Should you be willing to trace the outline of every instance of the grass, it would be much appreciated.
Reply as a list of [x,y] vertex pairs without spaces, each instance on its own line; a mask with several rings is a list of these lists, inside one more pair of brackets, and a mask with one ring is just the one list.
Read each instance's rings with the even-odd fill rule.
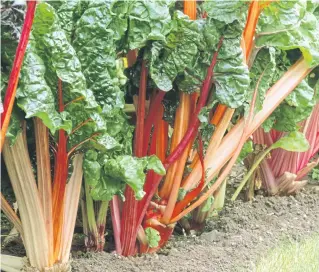
[[319,234],[317,234],[299,242],[284,242],[277,247],[271,250],[266,256],[261,258],[257,264],[255,272],[319,272]]

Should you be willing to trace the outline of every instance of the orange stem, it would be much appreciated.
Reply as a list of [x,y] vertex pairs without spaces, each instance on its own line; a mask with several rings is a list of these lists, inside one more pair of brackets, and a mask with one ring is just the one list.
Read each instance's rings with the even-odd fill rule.
[[[193,141],[191,141],[184,150],[181,157],[170,167],[168,171],[170,175],[168,177],[165,181],[164,186],[169,189],[166,193],[168,196],[168,203],[163,216],[162,221],[164,223],[169,223],[172,214],[177,200],[181,182],[183,176],[184,170],[188,155],[190,151]],[[183,127],[180,132],[184,134],[179,133],[182,139],[188,127],[191,112],[189,110],[191,102],[191,96],[185,93],[181,93],[181,101],[183,101],[182,106],[183,104],[184,108],[179,108],[178,113],[177,111],[177,116],[184,118],[180,119],[180,123]]]
[[[191,104],[190,101],[191,95],[181,92],[180,95],[180,104],[176,112],[174,128],[174,132],[172,138],[170,150],[172,152],[176,147],[183,137],[187,130],[189,122],[190,116],[190,108]],[[179,165],[179,160],[175,161],[169,168],[163,185],[159,192],[160,198],[168,199],[171,193],[172,185],[178,181],[175,176],[178,167],[182,167],[184,169],[183,165]],[[183,155],[184,158],[185,151]]]
[[199,137],[199,159],[201,163],[202,173],[202,177],[200,182],[198,186],[193,190],[186,194],[186,195],[182,200],[177,203],[172,214],[172,216],[173,218],[179,214],[191,201],[199,195],[201,191],[205,184],[205,169],[204,162],[203,147],[203,143],[201,137]]
[[229,172],[233,163],[236,161],[236,157],[240,152],[239,146],[241,146],[247,139],[291,92],[312,70],[304,59],[300,59],[268,90],[264,103],[263,109],[256,114],[247,127],[246,123],[243,119],[237,123],[237,125],[228,133],[219,146],[216,154],[218,154],[218,160],[216,160],[216,155],[212,156],[209,152],[206,153],[205,164],[208,170],[207,171],[208,180],[212,179],[221,168],[230,160],[227,166],[214,184],[193,203],[178,215],[171,219],[170,223],[173,223],[179,220],[184,216],[203,203],[221,184]]
[[245,55],[247,64],[252,50],[256,28],[258,20],[261,10],[260,5],[258,1],[252,1],[249,8],[247,21],[243,34],[243,38],[245,46]]
[[[225,112],[226,112],[227,108],[227,106],[222,104],[218,104],[218,105],[214,114],[212,118],[211,119],[210,123],[213,125],[217,126],[220,122],[223,117]],[[192,169],[193,169],[198,162],[199,158],[197,151],[189,167]]]
[[[174,209],[177,200],[186,162],[189,153],[193,142],[193,140],[190,140],[183,152],[180,158],[175,162],[170,167],[160,194],[164,198],[168,199],[168,203],[163,216],[162,220],[164,223],[168,223],[170,219]],[[180,97],[180,105],[176,113],[173,137],[171,147],[171,152],[173,152],[177,145],[176,143],[180,143],[184,136],[187,130],[189,124],[190,118],[190,114],[195,110],[196,106],[196,102],[198,98],[199,94],[196,93],[191,95],[181,92]],[[196,20],[196,0],[188,0],[184,2],[184,13],[189,16],[191,20]]]
[[196,0],[185,0],[184,3],[184,13],[189,16],[190,19],[192,20],[196,20],[196,15],[197,17],[196,10]]

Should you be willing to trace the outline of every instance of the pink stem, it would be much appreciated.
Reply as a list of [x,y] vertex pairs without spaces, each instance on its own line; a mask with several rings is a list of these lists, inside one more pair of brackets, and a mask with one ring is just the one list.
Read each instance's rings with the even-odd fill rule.
[[120,217],[119,200],[117,195],[114,195],[112,200],[110,204],[112,221],[113,231],[115,243],[116,251],[117,254],[122,254],[122,249],[120,237],[121,231],[121,226],[120,221],[121,223]]

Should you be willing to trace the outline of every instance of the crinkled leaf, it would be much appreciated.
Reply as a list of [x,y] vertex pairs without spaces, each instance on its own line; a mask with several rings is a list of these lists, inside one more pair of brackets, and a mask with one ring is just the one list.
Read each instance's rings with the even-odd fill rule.
[[256,47],[269,46],[273,46],[285,50],[297,48],[301,50],[306,61],[312,66],[319,64],[319,42],[318,38],[319,34],[319,22],[315,15],[310,12],[312,10],[307,10],[307,1],[303,0],[304,1],[275,1],[263,10],[258,22],[258,29],[256,43]]
[[19,86],[17,92],[17,104],[26,114],[25,118],[39,117],[50,130],[53,135],[56,130],[63,129],[70,133],[72,125],[71,121],[63,120],[63,117],[57,112],[55,103],[56,101],[52,91],[45,79],[46,68],[44,62],[37,53],[34,40],[30,40],[25,54],[24,61],[19,82]]
[[223,22],[227,24],[233,23],[235,21],[242,21],[246,14],[247,14],[247,10],[249,5],[246,3],[250,1],[240,0],[230,0],[232,1],[226,0],[222,1],[218,0],[212,0],[208,1],[205,1],[203,5],[203,9],[208,13],[208,16],[217,20]]
[[147,51],[145,57],[148,62],[150,76],[160,90],[167,91],[173,89],[173,82],[177,75],[183,72],[186,68],[191,69],[195,63],[199,48],[202,46],[202,36],[201,34],[202,22],[199,20],[194,21],[190,19],[180,11],[176,11],[172,23],[172,29],[166,39],[166,43],[162,42],[156,42],[152,43],[151,49]]
[[41,57],[47,56],[47,60],[51,65],[51,69],[56,72],[57,76],[67,85],[64,88],[65,94],[68,90],[71,99],[83,97],[83,100],[86,104],[87,108],[96,108],[98,105],[87,89],[85,78],[81,70],[81,64],[74,49],[67,39],[67,36],[59,23],[59,19],[53,7],[46,3],[39,3],[37,6],[36,12],[33,24],[32,32],[36,41],[38,49],[42,55]]
[[[126,130],[127,124],[127,118],[122,110],[125,104],[124,97],[124,93],[121,87],[126,82],[126,78],[123,73],[124,67],[122,60],[117,58],[117,44],[124,36],[127,29],[127,14],[130,2],[124,1],[99,1],[89,3],[88,7],[78,21],[75,30],[75,38],[73,44],[76,50],[82,65],[83,73],[87,81],[87,85],[92,91],[96,100],[102,108],[101,118],[103,118],[107,135],[102,137],[103,141],[99,138],[92,143],[95,148],[107,150],[115,148],[117,150],[122,146],[128,151],[130,148],[130,137],[125,141],[123,135],[127,135],[132,129]],[[120,140],[124,145],[119,144]]]
[[273,113],[270,117],[274,122],[273,128],[280,131],[293,131],[297,129],[298,123],[302,121],[308,117],[311,113],[314,105],[314,90],[303,80],[295,89],[285,100]]
[[95,200],[110,201],[113,197],[114,195],[118,194],[125,189],[124,185],[125,187],[125,184],[124,184],[118,180],[111,178],[106,174],[108,173],[103,173],[101,176],[100,182],[94,187],[91,189],[90,193],[93,199]]
[[273,127],[275,123],[276,119],[277,118],[273,115],[269,116],[262,124],[262,127],[266,133],[269,132],[270,132],[270,131]]
[[[140,199],[144,196],[145,192],[143,190],[147,170],[153,170],[161,175],[165,174],[165,170],[160,161],[156,156],[147,157],[143,158],[138,158],[126,155],[120,155],[113,158],[104,160],[103,162],[99,162],[102,164],[103,170],[100,181],[93,186],[91,193],[93,198],[97,200],[110,200],[114,194],[118,193],[124,186],[126,184],[132,188],[135,194],[136,199]],[[111,190],[106,189],[109,185]]]
[[281,148],[287,151],[296,152],[304,152],[308,150],[310,146],[304,134],[298,131],[294,131],[281,138],[275,143],[272,146],[272,148]]
[[10,119],[10,123],[8,129],[6,133],[6,140],[9,140],[10,144],[10,146],[14,145],[15,142],[18,135],[22,130],[21,123],[23,119],[23,115],[21,111],[17,108],[19,107],[14,106],[13,109]]
[[257,90],[257,96],[255,108],[258,111],[262,109],[262,107],[266,92],[267,92],[272,82],[272,78],[274,74],[276,67],[275,53],[276,53],[274,48],[266,48],[259,51],[257,56],[251,69],[250,70],[250,79],[251,79],[249,91],[250,96]]
[[[99,104],[111,108],[124,108],[124,94],[120,89],[120,85],[126,82],[120,81],[117,77],[120,67],[116,65],[116,41],[120,40],[127,28],[127,20],[120,14],[113,13],[112,10],[115,1],[109,1],[105,2],[102,1],[98,2],[91,2],[78,22],[75,32],[75,36],[74,45],[82,65],[83,72],[87,80],[88,87],[92,90]],[[128,5],[126,1],[121,1],[123,6]]]
[[92,144],[95,148],[99,150],[106,151],[117,149],[121,149],[122,146],[116,141],[116,139],[106,133],[104,133],[100,136],[96,137],[92,143]]
[[74,27],[82,12],[81,4],[85,1],[77,0],[63,0],[58,4],[60,5],[56,7],[58,16],[60,21],[60,24],[63,29],[64,30],[69,41],[71,41],[71,37],[73,33],[74,29]]
[[8,66],[8,70],[10,70],[15,56],[17,46],[20,36],[21,29],[24,18],[24,14],[25,6],[12,6],[12,1],[1,1],[1,66]]
[[314,181],[319,181],[319,168],[314,168],[312,172],[311,176]]
[[129,24],[127,41],[130,49],[135,49],[140,48],[146,45],[147,41],[165,41],[166,37],[165,36],[169,33],[170,29],[171,18],[169,10],[170,4],[174,4],[174,1],[152,0],[146,0],[142,1],[132,1],[131,4],[129,14]]
[[165,175],[166,171],[162,163],[157,156],[153,155],[151,156],[143,158],[145,159],[147,164],[146,165],[146,169],[148,170],[152,170],[156,173],[160,175]]
[[92,150],[90,150],[85,153],[85,155],[83,163],[83,172],[85,181],[91,186],[96,186],[100,180],[101,176],[101,166],[97,160],[98,155],[96,151]]
[[241,38],[240,36],[234,38],[224,39],[223,43],[218,55],[218,60],[214,69],[214,77],[216,89],[216,97],[221,103],[226,105],[231,108],[237,108],[242,105],[246,100],[247,96],[247,92],[249,85],[250,81],[248,68],[246,64],[244,64],[243,57],[243,53],[240,44]]
[[152,248],[158,247],[159,243],[161,239],[159,231],[150,227],[149,227],[145,229],[145,232],[148,244],[149,247]]

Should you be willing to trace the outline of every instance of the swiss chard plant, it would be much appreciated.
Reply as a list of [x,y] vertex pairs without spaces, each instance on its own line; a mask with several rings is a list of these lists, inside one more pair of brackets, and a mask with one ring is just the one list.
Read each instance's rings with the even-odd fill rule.
[[[127,184],[142,198],[142,186],[145,169],[152,169],[161,175],[165,172],[159,160],[154,156],[137,159],[131,156],[132,128],[124,111],[124,93],[121,87],[125,82],[122,61],[116,50],[116,44],[123,34],[117,25],[112,28],[118,32],[86,24],[92,11],[91,6],[96,7],[96,3],[89,4],[79,1],[71,4],[67,2],[37,3],[29,2],[22,30],[24,8],[18,9],[8,2],[3,10],[3,21],[2,74],[2,89],[7,89],[4,101],[4,110],[9,115],[7,100],[12,101],[15,96],[10,92],[12,84],[16,87],[16,101],[14,105],[9,128],[6,132],[7,138],[4,142],[3,156],[19,207],[20,219],[14,212],[2,195],[2,209],[13,221],[16,228],[22,236],[30,266],[42,271],[49,269],[69,270],[69,256],[83,177],[84,181],[88,233],[87,247],[94,250],[103,250],[104,228],[108,201]],[[115,3],[108,2],[100,5],[110,22],[118,20],[117,14],[110,11]],[[99,211],[95,218],[92,200],[101,200]],[[36,148],[36,161],[29,156],[29,151]],[[26,46],[24,55],[18,55],[22,46]],[[23,57],[23,67],[14,64]],[[11,69],[11,75],[6,81],[6,75]],[[29,33],[29,42],[23,39]],[[127,163],[132,167],[130,172],[127,168]],[[21,70],[19,84],[17,77]]]
[[[19,12],[8,3],[3,16],[4,23],[2,57],[2,90],[7,89],[3,105],[7,120],[11,118],[9,130],[3,124],[2,131],[7,137],[4,143],[3,155],[21,212],[19,218],[2,196],[2,208],[22,235],[31,266],[40,270],[67,267],[78,204],[81,197],[82,219],[87,248],[91,250],[103,250],[107,209],[110,207],[116,252],[125,256],[155,251],[164,246],[170,237],[177,221],[190,228],[203,222],[211,209],[217,208],[212,196],[222,199],[226,185],[225,180],[238,158],[245,143],[260,126],[269,127],[290,121],[281,117],[282,112],[298,108],[303,120],[312,112],[314,89],[305,80],[319,61],[317,4],[305,1],[208,1],[204,2],[186,1],[181,4],[171,0],[137,1],[76,1],[28,2],[28,6],[22,30],[23,8]],[[31,160],[28,151],[35,142],[36,159]],[[36,9],[33,24],[29,14]]]
[[[233,1],[224,5],[216,1],[208,1],[200,5],[202,13],[194,16],[196,7],[194,3],[185,1],[185,14],[178,10],[171,13],[171,29],[165,40],[152,41],[140,51],[130,71],[130,75],[140,75],[140,80],[131,79],[130,92],[138,94],[135,148],[139,150],[142,146],[137,143],[143,139],[144,145],[140,151],[144,155],[158,154],[167,170],[165,179],[149,171],[144,187],[145,195],[141,201],[137,201],[128,187],[125,195],[126,199],[122,208],[122,222],[119,236],[114,238],[118,240],[118,252],[129,256],[137,252],[151,252],[163,246],[169,238],[177,221],[182,219],[184,225],[190,224],[184,216],[198,207],[203,208],[217,189],[221,186],[238,157],[245,142],[276,108],[296,87],[303,88],[303,80],[318,63],[318,46],[315,38],[318,28],[308,26],[310,22],[318,24],[314,6],[310,3],[289,2],[282,3]],[[284,21],[284,14],[297,10],[301,23],[280,43],[281,33],[271,29],[279,14]],[[145,230],[151,229],[161,237],[157,247],[150,247]],[[148,115],[144,117],[145,112],[140,110],[141,105],[145,108],[145,87],[151,100]],[[288,56],[292,50],[297,50],[300,60]],[[173,130],[172,136],[167,135],[167,123]],[[307,35],[302,35],[305,27],[308,31]],[[140,241],[137,248],[135,236]],[[144,128],[140,127],[144,119]],[[169,95],[172,91],[177,95]],[[295,35],[295,40],[289,35]]]

